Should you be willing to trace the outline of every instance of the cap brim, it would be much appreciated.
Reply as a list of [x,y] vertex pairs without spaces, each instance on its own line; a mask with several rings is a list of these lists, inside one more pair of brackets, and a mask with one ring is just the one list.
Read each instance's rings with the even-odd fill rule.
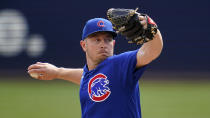
[[108,32],[112,34],[113,38],[114,39],[117,35],[117,33],[112,31],[106,31],[104,32]]
[[110,33],[113,37],[113,40],[117,35],[117,33],[113,31],[96,31],[94,32],[93,32],[87,35],[83,40],[92,34],[99,32],[106,32]]

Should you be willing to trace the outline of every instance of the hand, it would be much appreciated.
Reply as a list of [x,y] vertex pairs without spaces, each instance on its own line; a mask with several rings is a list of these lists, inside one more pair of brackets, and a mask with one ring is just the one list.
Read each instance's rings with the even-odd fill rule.
[[121,34],[121,35],[125,36],[129,43],[143,44],[149,41],[153,40],[154,36],[157,33],[158,29],[157,25],[156,24],[148,15],[141,13],[139,13],[137,12],[138,8],[134,10],[134,9],[115,8],[112,8],[107,11],[107,16],[108,18],[112,23],[116,32]]
[[144,29],[147,29],[147,20],[145,16],[139,15],[138,15],[140,22]]
[[33,64],[28,67],[28,72],[29,74],[33,73],[37,73],[38,74],[38,78],[35,79],[44,80],[52,80],[56,78],[57,78],[59,68],[51,64],[47,63],[36,62],[38,63],[34,64]]

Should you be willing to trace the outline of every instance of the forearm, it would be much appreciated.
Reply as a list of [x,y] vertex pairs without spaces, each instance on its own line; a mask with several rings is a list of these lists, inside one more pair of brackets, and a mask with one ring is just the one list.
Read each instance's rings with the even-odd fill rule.
[[83,69],[81,68],[76,69],[70,68],[61,68],[57,67],[54,65],[48,63],[44,63],[38,62],[34,64],[33,64],[28,67],[28,72],[30,75],[34,73],[38,76],[36,77],[34,76],[33,78],[41,80],[47,80],[60,79],[67,80],[79,85],[80,83],[81,78],[83,71]]
[[56,78],[69,81],[79,85],[80,84],[81,76],[82,78],[83,69],[79,68],[78,69],[64,68],[59,68],[58,70],[57,77]]
[[142,45],[142,46],[139,50],[137,56],[137,67],[140,67],[148,64],[158,57],[159,56],[161,52],[163,47],[163,43],[161,34],[159,30],[158,30],[157,34],[154,36],[153,40],[150,41]]

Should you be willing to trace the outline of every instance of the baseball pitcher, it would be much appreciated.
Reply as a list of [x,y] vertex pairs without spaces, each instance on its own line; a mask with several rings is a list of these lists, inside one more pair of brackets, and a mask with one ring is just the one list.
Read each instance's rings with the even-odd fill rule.
[[[86,63],[83,68],[60,68],[48,63],[44,63],[38,62],[29,66],[28,69],[28,73],[32,75],[37,79],[43,80],[64,79],[80,85],[80,99],[82,114],[82,118],[141,118],[140,98],[139,87],[139,80],[149,63],[150,63],[160,55],[163,45],[161,34],[156,24],[148,15],[136,12],[138,10],[128,9],[118,9],[112,8],[107,11],[108,20],[103,18],[94,18],[87,21],[84,27],[80,44],[86,56]],[[138,45],[142,45],[141,48],[135,50],[122,53],[118,55],[114,55],[115,38],[117,34],[125,36],[125,38],[130,43],[134,43]]]

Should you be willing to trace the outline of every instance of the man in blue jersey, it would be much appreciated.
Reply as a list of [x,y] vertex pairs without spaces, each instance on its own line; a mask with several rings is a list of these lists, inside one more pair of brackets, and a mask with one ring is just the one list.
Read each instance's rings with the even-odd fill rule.
[[[83,30],[82,40],[79,42],[82,48],[86,55],[86,60],[87,62],[83,69],[59,68],[51,64],[38,62],[28,67],[28,73],[36,73],[39,75],[36,79],[45,80],[52,80],[56,78],[67,80],[80,85],[80,100],[82,112],[82,118],[141,118],[140,99],[139,89],[139,85],[138,81],[143,73],[147,65],[159,56],[162,50],[163,44],[161,35],[159,30],[152,40],[142,45],[140,49],[135,50],[122,53],[118,55],[114,55],[114,50],[115,40],[113,40],[116,36],[116,34],[112,27],[111,22],[105,19],[101,18],[95,18],[88,21],[87,22]],[[139,19],[144,28],[148,27],[145,17],[139,15]]]

